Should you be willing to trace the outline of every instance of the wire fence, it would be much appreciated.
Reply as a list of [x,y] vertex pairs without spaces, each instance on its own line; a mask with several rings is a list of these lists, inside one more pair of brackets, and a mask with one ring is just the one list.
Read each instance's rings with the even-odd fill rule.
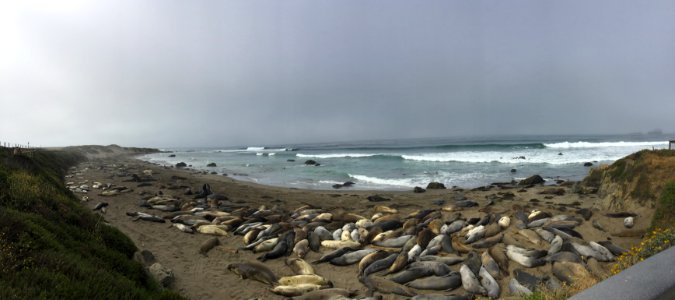
[[37,148],[30,145],[30,143],[24,144],[8,142],[0,141],[0,148],[12,155],[25,155],[32,156],[33,153]]

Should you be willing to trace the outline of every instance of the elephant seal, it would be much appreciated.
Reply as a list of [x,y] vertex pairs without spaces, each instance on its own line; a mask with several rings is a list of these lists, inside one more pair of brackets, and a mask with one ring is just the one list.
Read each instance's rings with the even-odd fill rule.
[[411,298],[411,300],[469,300],[469,297],[461,295],[456,295],[434,294],[424,294],[422,295],[418,295]]
[[414,237],[411,235],[404,235],[396,238],[392,238],[381,241],[376,241],[372,244],[383,247],[399,248],[404,246],[407,241]]
[[384,258],[388,256],[389,254],[388,252],[381,250],[378,251],[370,253],[365,256],[359,261],[358,267],[358,271],[359,277],[367,267],[374,262]]
[[472,243],[480,239],[484,236],[486,230],[484,225],[479,225],[468,231],[466,235],[466,239],[464,242],[468,244]]
[[488,252],[489,251],[485,251],[481,256],[481,260],[482,266],[494,279],[499,279],[501,276],[501,272],[499,266],[496,261],[492,258]]
[[361,273],[362,278],[365,278],[370,274],[384,270],[390,267],[397,258],[398,258],[399,254],[397,253],[393,253],[391,254],[390,254],[386,257],[382,259],[374,261],[364,269],[362,275]]
[[317,252],[320,250],[321,242],[320,236],[316,233],[314,232],[309,232],[308,235],[309,247],[312,251]]
[[485,295],[487,294],[487,290],[483,287],[482,287],[475,274],[470,269],[466,264],[461,264],[460,271],[462,287],[468,292],[476,294]]
[[499,226],[505,229],[505,228],[509,227],[510,223],[510,218],[508,216],[504,216],[499,219],[498,224]]
[[394,282],[379,276],[372,275],[365,277],[365,283],[368,289],[368,296],[373,296],[375,291],[385,294],[395,294],[407,297],[411,297],[417,295],[411,289],[403,285]]
[[551,242],[551,245],[547,253],[549,255],[556,253],[561,250],[563,242],[562,238],[558,235],[555,235],[555,236]]
[[362,249],[364,250],[359,250],[351,252],[345,253],[344,255],[331,259],[329,262],[334,265],[340,266],[344,266],[353,264],[359,262],[362,258],[371,253],[376,252],[376,249]]
[[405,268],[408,262],[408,257],[406,252],[402,252],[398,254],[398,255],[385,274],[389,274],[397,272]]
[[314,284],[322,286],[332,286],[332,283],[324,278],[318,275],[314,274],[308,274],[306,275],[301,275],[285,276],[278,279],[279,285],[291,285],[289,286],[304,284]]
[[444,276],[432,276],[421,278],[416,279],[407,283],[406,286],[418,289],[433,290],[451,290],[456,288],[462,285],[462,281],[459,273],[454,272]]
[[460,256],[452,255],[441,256],[429,255],[424,255],[419,257],[419,261],[432,261],[439,262],[443,263],[447,265],[453,265],[464,261],[464,258]]
[[295,300],[322,300],[341,299],[348,298],[353,296],[356,294],[353,292],[345,289],[337,288],[328,288],[319,290],[311,291],[299,296],[292,298]]
[[264,262],[265,261],[269,259],[273,259],[286,255],[289,249],[288,241],[284,238],[283,238],[276,244],[272,250],[258,257],[257,259]]
[[515,278],[511,278],[511,279],[508,284],[509,290],[511,296],[522,297],[527,296],[532,294],[532,291],[526,287],[520,284]]
[[573,252],[565,251],[562,251],[549,255],[545,257],[545,260],[549,262],[572,262],[581,263],[582,259],[578,255]]
[[543,265],[547,262],[541,258],[548,252],[539,250],[530,250],[517,247],[512,245],[508,245],[507,248],[506,254],[508,258],[520,264],[521,265],[529,268]]
[[288,258],[285,262],[287,266],[289,266],[296,275],[308,275],[315,274],[315,272],[312,266],[304,260],[300,258]]
[[571,284],[577,280],[585,280],[588,278],[592,278],[592,276],[588,270],[580,263],[566,262],[554,262],[552,269],[552,274],[562,281]]
[[352,252],[358,250],[355,248],[347,247],[343,247],[330,252],[322,256],[317,260],[312,262],[313,264],[324,263],[322,262],[327,262],[333,259],[341,256],[347,253]]
[[470,245],[475,248],[489,248],[500,242],[503,238],[504,234],[503,233],[499,233],[499,234],[486,238],[485,238],[474,243]]
[[541,239],[547,241],[545,242],[551,243],[555,236],[554,234],[550,232],[540,228],[536,228],[534,231],[538,234]]
[[490,255],[497,263],[499,267],[502,271],[504,273],[508,273],[509,265],[509,260],[505,253],[505,249],[501,246],[498,245],[491,248],[488,251]]
[[599,261],[605,262],[614,261],[615,259],[614,255],[608,249],[601,245],[595,242],[591,241],[588,245],[598,254],[593,258],[595,258]]
[[351,247],[361,247],[360,243],[352,241],[332,240],[324,240],[322,241],[321,242],[321,246],[328,248],[336,249],[340,248]]
[[416,279],[423,277],[429,276],[434,274],[433,270],[418,267],[416,268],[408,268],[397,273],[388,279],[399,284],[404,284]]
[[481,267],[479,271],[480,282],[487,292],[487,295],[493,299],[498,299],[500,294],[500,287],[498,283],[484,267]]
[[211,249],[220,244],[220,242],[217,237],[212,237],[212,238],[205,240],[201,245],[199,249],[199,253],[205,256]]
[[291,285],[280,285],[273,287],[270,291],[274,293],[282,296],[291,297],[299,296],[310,292],[320,290],[322,286],[321,285],[311,284],[303,283],[305,284]]
[[615,245],[609,241],[601,241],[597,243],[599,244],[606,248],[613,254],[616,256],[622,255],[623,253],[627,252],[627,250]]
[[303,239],[298,242],[297,242],[293,248],[293,253],[294,253],[300,258],[304,258],[309,251],[309,242],[307,239]]
[[278,280],[276,276],[271,270],[264,265],[257,263],[251,263],[245,262],[243,263],[233,263],[227,265],[227,269],[236,274],[240,276],[241,279],[249,279],[255,280],[261,282],[265,284],[273,285],[277,284]]

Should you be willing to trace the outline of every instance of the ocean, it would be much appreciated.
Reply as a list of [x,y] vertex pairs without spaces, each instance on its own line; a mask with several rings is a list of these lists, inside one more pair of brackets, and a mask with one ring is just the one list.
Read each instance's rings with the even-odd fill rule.
[[[392,190],[410,190],[416,186],[425,187],[431,181],[444,183],[448,187],[474,188],[496,182],[507,182],[538,174],[551,183],[558,179],[567,180],[579,180],[588,174],[589,168],[583,164],[589,162],[595,165],[608,164],[629,154],[644,149],[662,149],[668,146],[667,141],[673,136],[661,135],[635,134],[631,135],[571,136],[530,136],[445,138],[414,139],[282,145],[252,145],[232,147],[202,148],[186,148],[182,147],[161,149],[172,153],[158,153],[141,156],[144,161],[170,166],[182,161],[196,169],[223,174],[237,179],[275,186],[314,189],[332,189],[333,185],[350,181],[356,183],[347,189]],[[306,160],[315,160],[320,166],[305,165]],[[210,163],[215,163],[217,167],[206,167]]]

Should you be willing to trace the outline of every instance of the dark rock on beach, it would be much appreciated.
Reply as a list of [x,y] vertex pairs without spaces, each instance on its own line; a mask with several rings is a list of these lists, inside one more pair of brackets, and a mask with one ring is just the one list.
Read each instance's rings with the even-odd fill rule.
[[416,186],[415,188],[414,186],[413,192],[416,193],[423,193],[427,191],[423,188]]
[[518,184],[521,185],[527,185],[542,184],[545,182],[543,178],[539,175],[534,175],[532,176],[520,181]]
[[446,189],[445,185],[443,183],[435,182],[431,182],[427,185],[426,189]]
[[207,164],[207,167],[216,167],[216,163],[212,163],[214,162]]
[[171,157],[172,158],[177,156],[174,154],[172,154],[167,157]]
[[306,165],[317,165],[317,162],[313,160],[307,160],[303,163]]
[[188,165],[184,162],[180,162],[175,165],[178,168],[188,167],[186,166]]
[[379,202],[390,201],[390,199],[382,197],[383,196],[377,195],[371,195],[373,196],[368,196],[367,199],[371,202]]
[[586,162],[582,165],[585,167],[589,167],[593,166],[593,163],[590,162]]

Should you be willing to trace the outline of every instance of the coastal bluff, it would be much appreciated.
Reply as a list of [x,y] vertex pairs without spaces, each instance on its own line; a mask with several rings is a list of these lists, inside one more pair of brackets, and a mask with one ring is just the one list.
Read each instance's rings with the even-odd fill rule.
[[591,169],[588,176],[581,181],[576,187],[576,191],[583,194],[597,194],[598,198],[595,205],[602,210],[633,210],[643,208],[658,209],[658,199],[668,182],[675,181],[675,150],[644,150],[632,154],[618,160],[610,165],[604,165]]

